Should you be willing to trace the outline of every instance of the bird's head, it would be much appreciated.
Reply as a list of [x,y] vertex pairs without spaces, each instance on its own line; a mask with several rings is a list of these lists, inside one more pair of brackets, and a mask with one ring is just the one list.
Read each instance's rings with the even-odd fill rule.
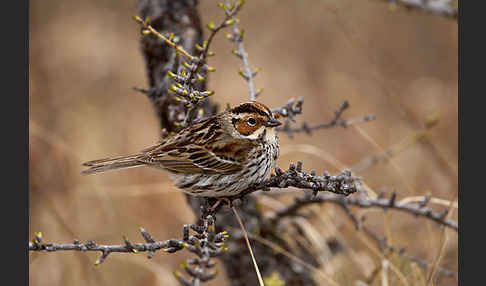
[[244,103],[243,103],[229,110],[228,112],[231,122],[236,134],[240,137],[248,139],[260,139],[266,137],[264,135],[275,134],[275,127],[280,126],[282,123],[274,116],[269,108],[263,104],[253,101]]

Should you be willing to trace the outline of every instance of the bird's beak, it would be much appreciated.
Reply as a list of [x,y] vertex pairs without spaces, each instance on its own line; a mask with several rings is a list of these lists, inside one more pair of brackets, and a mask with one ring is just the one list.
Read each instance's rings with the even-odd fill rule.
[[273,118],[269,118],[271,119],[267,121],[264,125],[267,127],[276,127],[281,125],[282,123],[278,120],[272,117]]

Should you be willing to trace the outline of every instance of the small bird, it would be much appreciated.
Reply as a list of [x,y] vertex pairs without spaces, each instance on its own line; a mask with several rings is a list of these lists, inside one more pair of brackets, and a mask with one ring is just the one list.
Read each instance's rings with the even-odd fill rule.
[[90,167],[83,171],[86,175],[116,169],[122,169],[143,166],[149,166],[167,170],[178,188],[189,194],[197,196],[218,198],[235,196],[253,184],[258,184],[266,178],[274,167],[279,154],[279,146],[277,134],[275,128],[281,124],[268,107],[260,103],[252,101],[241,104],[233,108],[184,128],[178,133],[167,138],[158,144],[133,155],[90,161],[82,165]]

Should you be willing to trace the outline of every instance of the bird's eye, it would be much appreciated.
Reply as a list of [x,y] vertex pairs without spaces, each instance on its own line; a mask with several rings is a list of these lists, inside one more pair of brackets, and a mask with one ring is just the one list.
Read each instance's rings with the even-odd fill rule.
[[256,123],[256,119],[252,117],[248,118],[248,123],[250,126],[254,126]]

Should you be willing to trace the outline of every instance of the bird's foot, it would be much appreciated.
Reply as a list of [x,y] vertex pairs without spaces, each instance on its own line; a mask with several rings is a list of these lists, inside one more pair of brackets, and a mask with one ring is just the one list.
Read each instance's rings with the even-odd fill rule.
[[232,206],[232,202],[229,198],[225,197],[220,197],[222,198],[218,198],[215,204],[211,207],[208,209],[212,212],[214,212],[221,203],[222,201],[226,202],[228,208],[231,208]]

